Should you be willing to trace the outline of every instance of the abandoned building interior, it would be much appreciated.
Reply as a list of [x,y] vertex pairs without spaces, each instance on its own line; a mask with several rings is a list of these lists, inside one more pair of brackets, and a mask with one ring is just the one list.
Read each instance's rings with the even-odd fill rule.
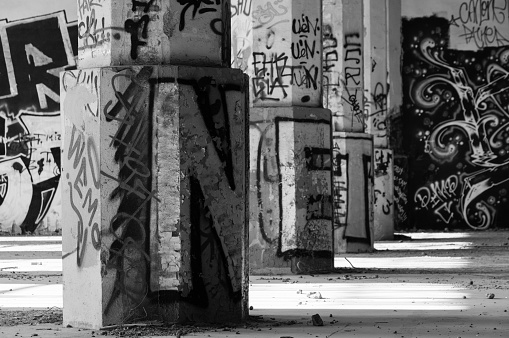
[[[345,295],[323,297],[354,284],[365,293],[403,292],[414,303],[420,294],[441,286],[464,303],[419,303],[420,309],[462,311],[475,307],[466,293],[446,283],[424,284],[428,274],[450,273],[464,290],[481,293],[495,284],[498,294],[492,321],[497,328],[483,337],[508,337],[509,252],[509,0],[18,0],[0,0],[0,169],[0,258],[0,286],[12,290],[4,280],[16,262],[4,263],[11,246],[27,241],[23,254],[38,240],[58,246],[54,253],[37,248],[59,263],[56,272],[63,327],[95,329],[135,322],[139,319],[161,319],[167,323],[244,323],[257,315],[279,314],[255,312],[261,308],[301,312],[283,297],[279,303],[278,292],[291,291],[293,297],[303,294],[302,283],[309,283],[306,301],[315,302],[303,317],[322,309],[324,320],[338,310],[399,310],[398,304],[369,308],[369,299],[352,301],[351,309],[336,302]],[[324,325],[314,316],[306,322],[310,335]],[[447,319],[432,333],[402,337],[446,335]],[[344,324],[334,332],[355,336]],[[393,326],[379,337],[399,336]],[[382,287],[378,284],[383,273],[389,274]],[[408,303],[400,309],[418,311]],[[395,311],[388,320],[401,320]],[[263,337],[256,329],[250,336]]]

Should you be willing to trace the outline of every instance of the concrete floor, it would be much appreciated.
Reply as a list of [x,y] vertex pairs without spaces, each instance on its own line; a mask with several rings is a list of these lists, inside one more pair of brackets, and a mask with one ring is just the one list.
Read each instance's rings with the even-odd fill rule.
[[[312,276],[279,275],[275,276],[251,276],[250,291],[251,319],[246,327],[225,330],[219,329],[186,335],[200,337],[333,337],[509,337],[509,232],[496,232],[476,233],[417,233],[405,234],[397,241],[376,243],[377,253],[336,256],[337,273]],[[61,239],[57,237],[38,238],[28,237],[22,238],[0,237],[0,311],[55,307],[62,307],[61,262]],[[0,337],[78,337],[93,337],[97,332],[67,328],[52,324],[0,327]],[[324,326],[313,326],[310,317],[318,313],[324,321]],[[492,292],[494,299],[486,298]]]

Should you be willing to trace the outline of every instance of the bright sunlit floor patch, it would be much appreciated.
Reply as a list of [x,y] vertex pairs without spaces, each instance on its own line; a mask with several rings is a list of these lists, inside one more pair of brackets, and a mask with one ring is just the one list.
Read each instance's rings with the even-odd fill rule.
[[367,257],[357,257],[354,255],[344,255],[340,257],[335,257],[334,264],[335,268],[345,268],[378,269],[413,269],[417,270],[428,269],[459,269],[467,267],[471,262],[468,258],[460,257],[434,257],[430,256],[418,257],[383,257],[379,256]]
[[0,309],[5,308],[35,308],[62,307],[62,297],[63,289],[61,284],[46,285],[42,284],[0,284]]
[[62,272],[62,259],[26,259],[22,260],[15,259],[11,260],[0,260],[0,271],[7,272],[28,272],[39,271],[58,272]]
[[250,305],[257,309],[327,309],[376,310],[410,310],[414,311],[435,310],[448,311],[469,309],[461,302],[467,294],[467,290],[456,288],[451,285],[445,284],[405,283],[350,283],[302,284],[269,283],[271,284],[251,284],[249,298]]
[[52,252],[62,252],[62,244],[49,244],[27,245],[8,245],[0,243],[0,252],[45,252],[43,251]]
[[471,242],[435,242],[418,243],[409,241],[401,243],[397,242],[377,242],[374,244],[374,248],[379,251],[389,250],[394,251],[405,251],[410,250],[414,251],[435,250],[456,250],[473,248],[474,244]]

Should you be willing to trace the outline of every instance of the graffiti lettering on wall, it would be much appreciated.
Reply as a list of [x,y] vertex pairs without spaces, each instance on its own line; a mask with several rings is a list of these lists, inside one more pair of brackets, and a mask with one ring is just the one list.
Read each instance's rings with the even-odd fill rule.
[[[114,189],[110,195],[110,200],[119,202],[117,213],[111,220],[109,227],[109,234],[114,237],[109,250],[109,255],[106,267],[116,272],[115,285],[104,311],[107,315],[116,300],[122,296],[126,296],[135,304],[140,304],[142,300],[148,291],[148,284],[145,279],[150,259],[146,248],[149,229],[148,218],[151,202],[157,199],[157,192],[151,189],[151,170],[149,166],[151,157],[149,112],[145,103],[148,99],[148,81],[153,71],[153,67],[143,67],[138,73],[130,72],[123,72],[113,75],[111,81],[116,98],[116,103],[112,100],[105,104],[103,113],[107,122],[114,123],[116,127],[115,133],[110,135],[111,141],[110,146],[115,149],[114,160],[119,166],[117,176],[101,169],[102,176],[118,183],[118,187]],[[121,88],[119,83],[125,82],[126,78],[129,84],[125,90]]]
[[[77,265],[81,266],[86,249],[87,243],[91,241],[96,250],[100,250],[100,231],[99,224],[93,220],[98,208],[98,197],[94,190],[100,189],[98,151],[92,137],[84,135],[73,125],[69,143],[68,156],[68,160],[73,161],[72,169],[78,171],[74,178],[74,182],[68,182],[70,193],[69,197],[71,206],[73,210],[78,218],[77,228]],[[70,179],[69,172],[66,179]]]
[[321,24],[319,17],[303,14],[299,17],[293,16],[290,8],[279,0],[270,0],[263,5],[259,5],[252,9],[253,34],[258,50],[252,54],[252,96],[253,102],[263,104],[264,101],[273,101],[278,102],[288,100],[301,103],[306,103],[314,100],[307,90],[316,91],[321,83],[321,73],[319,65],[322,45],[320,44]]
[[[200,14],[218,12],[221,5],[221,0],[217,0],[213,1],[209,0],[177,0],[183,7],[181,13],[180,19],[179,30],[182,31],[185,29],[187,12],[192,6],[192,14],[191,18],[194,19],[196,16],[196,14]],[[216,19],[211,20],[210,26],[212,31],[217,34],[221,35],[223,31],[222,26],[223,24],[221,19]],[[204,7],[201,6],[204,5]]]
[[[343,92],[342,96],[343,104],[343,114],[348,119],[352,119],[352,125],[356,123],[365,127],[363,105],[364,98],[363,85],[362,47],[362,41],[359,33],[349,33],[344,35],[343,58]],[[355,118],[356,122],[353,121]]]
[[388,95],[387,84],[378,81],[374,86],[374,88],[370,94],[368,94],[369,97],[365,97],[364,102],[365,117],[367,121],[369,132],[375,136],[375,143],[377,139],[385,139],[388,135],[387,131],[388,105]]
[[407,174],[404,168],[399,159],[395,159],[394,166],[394,202],[395,212],[395,227],[399,229],[405,229],[407,225],[408,215],[407,216],[408,204],[408,200],[406,192],[407,190],[407,179],[406,181]]
[[436,219],[439,224],[456,226],[467,225],[475,229],[482,229],[501,224],[501,216],[506,207],[508,182],[507,168],[509,150],[507,130],[509,123],[509,115],[506,108],[509,103],[509,51],[507,47],[491,48],[470,52],[447,49],[449,23],[446,19],[430,18],[405,21],[404,66],[404,88],[410,88],[404,94],[406,112],[405,143],[409,152],[415,156],[414,167],[410,169],[415,178],[409,187],[417,213],[424,216],[419,219],[429,222]]
[[[323,82],[322,86],[323,90],[323,103],[325,108],[331,109],[333,117],[342,115],[343,105],[341,101],[342,99],[342,95],[339,58],[338,51],[338,40],[333,29],[332,18],[330,14],[326,15],[324,12],[324,22],[322,30],[322,38],[323,50],[322,54]],[[341,127],[334,124],[334,131],[340,131]]]
[[375,213],[382,215],[392,215],[393,206],[394,202],[392,189],[388,189],[391,185],[393,178],[393,157],[392,152],[384,149],[375,149],[374,160],[375,179],[374,202]]
[[467,0],[462,2],[457,9],[457,12],[451,13],[449,24],[451,33],[451,47],[465,50],[477,48],[492,47],[500,47],[509,44],[509,30],[508,26],[509,20],[509,5],[507,0]]
[[[284,266],[285,260],[291,257],[313,253],[315,255],[330,254],[332,209],[332,202],[330,171],[331,167],[330,138],[328,131],[331,122],[323,120],[297,119],[278,116],[274,120],[260,121],[251,121],[251,185],[256,186],[256,190],[251,192],[250,200],[252,204],[251,211],[250,238],[251,266],[257,267],[268,266]],[[295,138],[294,142],[287,141]]]
[[14,22],[0,21],[0,120],[0,162],[2,182],[0,190],[0,232],[37,232],[60,231],[60,198],[59,194],[61,133],[59,87],[59,72],[65,69],[75,67],[75,57],[77,49],[71,42],[71,37],[76,35],[77,27],[76,23],[67,23],[63,11],[53,14],[20,20]]
[[111,41],[111,35],[106,26],[106,18],[101,14],[102,7],[106,0],[78,0],[78,8],[79,20],[80,22],[78,26],[78,45],[80,50],[96,47]]
[[[243,254],[241,248],[243,230],[237,226],[246,221],[245,197],[247,163],[243,162],[245,152],[244,147],[247,130],[244,129],[243,119],[238,117],[242,112],[239,101],[247,94],[239,83],[228,83],[210,76],[194,78],[177,78],[169,77],[153,79],[150,89],[155,93],[165,93],[164,85],[178,84],[180,91],[186,94],[187,108],[179,111],[180,159],[179,163],[181,172],[179,199],[181,203],[180,223],[188,226],[182,226],[176,231],[182,240],[182,245],[191,253],[190,258],[183,257],[183,263],[188,266],[181,267],[178,279],[186,285],[180,289],[180,296],[187,302],[202,308],[215,309],[214,317],[226,310],[220,307],[226,298],[234,302],[242,291],[242,269],[241,258]],[[158,99],[167,100],[166,96]]]

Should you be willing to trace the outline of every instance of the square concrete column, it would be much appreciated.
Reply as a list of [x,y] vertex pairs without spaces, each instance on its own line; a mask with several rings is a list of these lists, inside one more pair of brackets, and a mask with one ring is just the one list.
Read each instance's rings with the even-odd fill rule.
[[373,213],[373,186],[374,182],[373,167],[373,136],[369,134],[334,132],[333,137],[333,166],[334,212],[334,253],[343,253],[368,252],[373,251],[374,234]]
[[83,68],[141,64],[171,64],[211,66],[225,66],[230,64],[230,40],[229,36],[230,18],[229,1],[201,1],[125,0],[102,0],[93,2],[87,1],[78,1],[78,67]]
[[321,1],[259,0],[247,1],[233,0],[231,4],[232,22],[233,67],[238,67],[250,75],[250,103],[252,107],[250,121],[250,183],[250,268],[253,273],[275,272],[294,273],[329,271],[333,268],[332,244],[331,147],[330,111],[322,108],[321,86],[322,82],[322,26]]
[[271,269],[289,267],[296,273],[315,271],[330,271],[333,263],[332,249],[331,126],[330,112],[325,109],[297,107],[273,107],[251,109],[250,134],[250,232],[250,268],[255,271],[267,271]]
[[389,125],[388,114],[388,89],[387,30],[387,14],[385,1],[375,0],[364,0],[364,16],[366,33],[365,44],[364,63],[365,67],[368,71],[364,71],[365,77],[365,104],[364,109],[366,117],[366,133],[374,135],[374,146],[377,148],[387,148],[389,135],[388,132]]
[[364,61],[365,68],[372,71],[365,71],[365,98],[366,132],[373,135],[375,150],[375,187],[374,214],[375,240],[390,240],[394,238],[394,220],[393,207],[394,185],[392,167],[392,152],[389,148],[389,129],[390,125],[388,100],[389,96],[388,61],[388,42],[387,5],[385,1],[369,0],[364,0],[364,24],[366,31],[365,43],[366,49]]
[[246,126],[247,78],[239,70],[174,66],[134,66],[130,67],[109,67],[65,72],[61,74],[64,149],[62,158],[64,227],[63,242],[64,325],[95,328],[107,325],[125,323],[141,316],[169,321],[238,322],[247,317],[247,232],[245,228],[248,216],[247,191],[247,148],[248,142]]

